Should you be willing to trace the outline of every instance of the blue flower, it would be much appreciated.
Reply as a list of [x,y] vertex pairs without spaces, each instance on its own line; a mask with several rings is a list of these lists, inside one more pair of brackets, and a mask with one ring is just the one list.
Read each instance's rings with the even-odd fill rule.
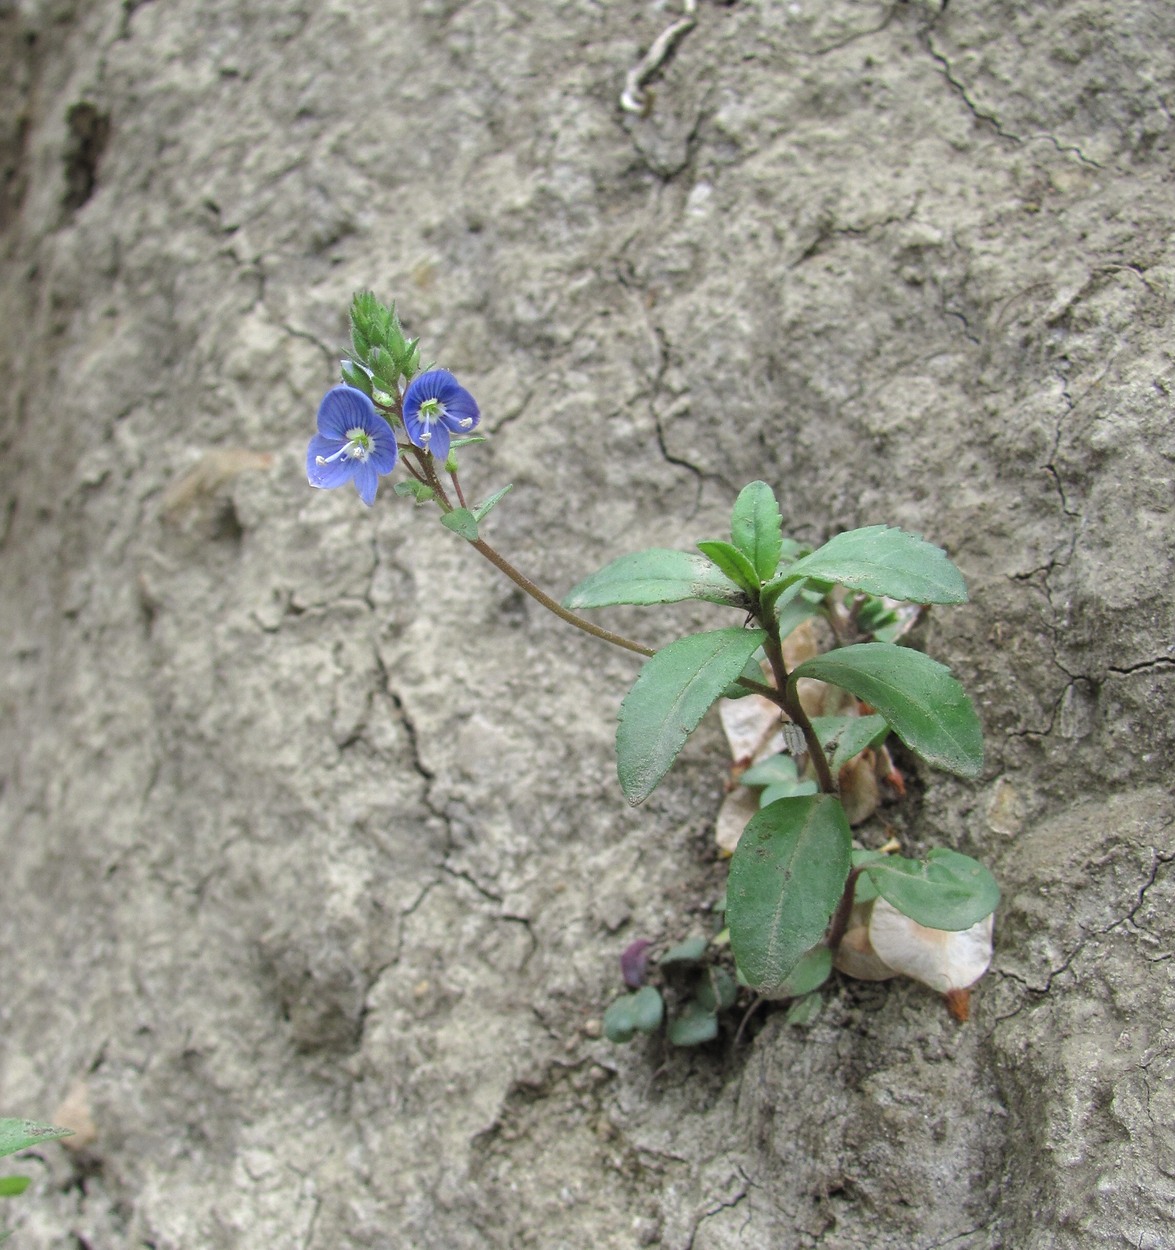
[[319,488],[334,488],[353,480],[362,501],[370,507],[375,499],[379,476],[390,472],[396,463],[398,451],[392,426],[376,412],[373,401],[359,389],[340,384],[327,392],[320,405],[317,416],[318,434],[311,439],[307,454],[307,474],[310,485]]
[[452,374],[444,370],[432,370],[416,377],[408,386],[403,399],[403,418],[408,436],[413,444],[431,453],[435,458],[443,462],[448,456],[451,433],[458,434],[471,430],[479,421],[479,409],[471,394],[460,386]]

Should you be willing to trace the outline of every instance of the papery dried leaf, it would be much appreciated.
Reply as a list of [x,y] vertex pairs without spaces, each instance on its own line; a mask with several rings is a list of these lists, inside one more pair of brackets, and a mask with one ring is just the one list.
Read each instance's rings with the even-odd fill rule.
[[747,824],[759,809],[758,793],[753,789],[745,786],[736,786],[725,798],[720,808],[716,821],[716,841],[719,849],[727,855],[733,855],[735,849]]

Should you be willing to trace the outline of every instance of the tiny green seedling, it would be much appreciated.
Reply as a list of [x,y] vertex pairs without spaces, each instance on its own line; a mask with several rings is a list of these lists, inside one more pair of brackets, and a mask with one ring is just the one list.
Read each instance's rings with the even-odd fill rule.
[[[439,520],[544,607],[594,637],[647,658],[620,710],[616,741],[619,782],[628,802],[639,805],[661,783],[689,736],[716,701],[758,696],[782,729],[781,748],[753,760],[741,781],[760,792],[760,806],[739,837],[730,865],[724,920],[738,982],[722,962],[724,945],[704,939],[687,960],[679,947],[664,953],[656,965],[668,984],[676,964],[692,969],[687,984],[676,984],[667,1037],[678,1045],[694,1045],[718,1035],[718,1014],[734,1004],[739,984],[762,996],[789,1000],[795,1021],[810,1019],[819,1006],[817,992],[835,965],[854,976],[852,954],[874,959],[877,976],[905,972],[950,995],[957,1015],[965,1016],[965,992],[990,957],[990,919],[999,897],[993,877],[980,863],[951,849],[933,850],[923,862],[855,847],[841,778],[868,753],[882,753],[889,733],[929,765],[972,779],[980,773],[983,759],[981,726],[967,694],[945,666],[901,642],[914,605],[957,605],[968,599],[962,576],[943,551],[916,535],[880,523],[840,534],[812,551],[785,534],[777,500],[768,483],[753,481],[735,499],[727,536],[697,542],[695,552],[658,548],[624,554],[574,587],[560,602],[540,589],[483,539],[481,526],[511,488],[506,486],[470,505],[459,478],[457,451],[478,441],[479,405],[447,370],[420,366],[418,342],[406,340],[395,312],[364,291],[351,304],[351,351],[342,364],[342,383],[324,396],[305,465],[311,486],[332,489],[352,482],[365,504],[373,504],[379,480],[399,464],[406,473],[395,492],[439,511]],[[730,625],[681,637],[655,652],[580,615],[585,611],[625,605],[656,607],[696,599],[730,609]],[[611,1005],[604,1030],[616,1042],[660,1031],[668,1013],[658,988],[629,980],[631,992]],[[828,623],[833,646],[789,666],[788,637],[817,618]],[[942,933],[967,935],[969,962],[931,971],[927,949],[943,947]],[[815,681],[842,691],[847,709],[817,716],[806,707],[802,689]],[[890,913],[909,923],[903,938]]]

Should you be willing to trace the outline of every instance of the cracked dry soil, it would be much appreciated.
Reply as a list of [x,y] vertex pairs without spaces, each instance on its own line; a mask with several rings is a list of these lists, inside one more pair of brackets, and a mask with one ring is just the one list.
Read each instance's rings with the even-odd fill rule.
[[[34,1187],[4,1210],[21,1250],[45,1247],[780,1250],[972,1250],[1175,1246],[1172,939],[1172,548],[1175,9],[1149,0],[702,2],[637,115],[619,108],[624,81],[680,6],[521,0],[303,4],[298,0],[22,0],[0,7],[1,636],[0,1112],[50,1119],[67,1094],[89,1100],[93,1139],[21,1162]],[[721,534],[734,491],[755,476],[771,481],[799,538],[885,520],[943,543],[968,576],[972,603],[934,616],[924,640],[976,697],[989,738],[979,783],[912,772],[909,800],[884,814],[913,853],[939,840],[986,859],[1003,882],[996,961],[963,1028],[913,984],[839,984],[807,1033],[769,1014],[747,1042],[687,1052],[608,1047],[593,1022],[617,987],[616,954],[636,935],[665,940],[700,928],[722,881],[711,834],[726,767],[710,722],[644,809],[625,808],[612,771],[614,712],[636,664],[538,614],[455,538],[384,490],[375,508],[306,488],[301,462],[319,394],[333,379],[348,297],[362,285],[399,300],[408,327],[479,396],[492,438],[466,469],[478,496],[514,481],[491,539],[556,594],[616,553]],[[652,646],[715,618],[700,610],[612,618]]]

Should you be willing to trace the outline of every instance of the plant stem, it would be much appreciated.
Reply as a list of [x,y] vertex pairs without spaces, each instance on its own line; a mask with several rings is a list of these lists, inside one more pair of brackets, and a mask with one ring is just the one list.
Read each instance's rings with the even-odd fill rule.
[[830,923],[827,940],[828,947],[835,951],[845,935],[854,902],[856,881],[862,870],[854,867],[847,877],[842,897]]
[[779,702],[790,718],[801,730],[822,791],[834,795],[838,792],[827,758],[810,721],[800,702],[798,695],[790,685],[790,675],[786,667],[778,634],[778,622],[772,613],[762,622],[768,634],[763,645],[772,670],[780,697]]
[[641,644],[602,628],[566,609],[543,591],[483,540],[479,538],[472,544],[486,559],[535,600],[561,619],[584,632],[622,648],[647,657],[654,655],[654,651]]
[[[527,594],[562,620],[588,634],[626,650],[648,657],[656,654],[652,649],[599,626],[566,609],[521,572],[480,537],[471,544],[485,558]],[[454,512],[454,506],[442,486],[432,456],[416,451],[416,459],[436,495],[436,500],[443,513]],[[461,490],[453,474],[456,490]]]

